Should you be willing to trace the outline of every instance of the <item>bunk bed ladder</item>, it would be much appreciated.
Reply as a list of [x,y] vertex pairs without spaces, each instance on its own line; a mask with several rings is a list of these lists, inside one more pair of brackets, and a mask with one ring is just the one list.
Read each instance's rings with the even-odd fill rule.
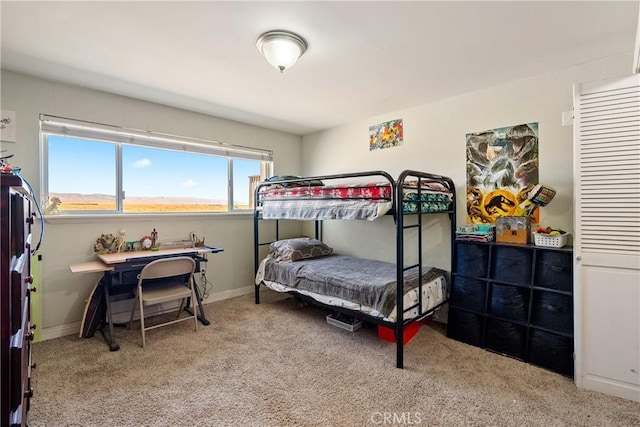
[[[422,257],[423,253],[422,246],[422,206],[421,202],[422,198],[422,178],[418,177],[417,189],[418,211],[416,224],[404,225],[403,207],[404,203],[403,185],[406,177],[411,175],[410,171],[405,172],[399,178],[394,187],[396,204],[394,212],[396,221],[397,257],[396,263],[397,271],[397,315],[395,326],[396,350],[397,358],[396,365],[398,369],[403,369],[404,365],[404,330],[405,324],[404,317],[405,311],[410,310],[416,306],[414,305],[405,310],[402,290],[404,289],[404,272],[412,268],[418,268],[418,302],[419,312],[421,311],[422,303],[422,288],[423,274]],[[417,228],[417,263],[412,265],[405,266],[404,257],[404,234],[407,230]]]
[[[404,369],[404,312],[410,310],[417,306],[419,315],[414,321],[422,321],[423,294],[422,290],[423,280],[423,215],[430,213],[422,211],[422,192],[423,180],[431,181],[418,171],[405,170],[399,177],[397,182],[392,183],[394,195],[394,205],[393,213],[396,226],[396,258],[398,291],[396,295],[397,299],[397,317],[395,327],[396,349],[396,368]],[[417,224],[404,225],[404,199],[403,188],[405,180],[409,176],[417,177]],[[404,272],[409,269],[418,267],[418,303],[405,309],[402,289],[404,289]],[[404,260],[404,234],[407,229],[417,228],[417,263],[405,267]],[[455,247],[454,243],[456,226],[455,207],[456,203],[455,188],[452,180],[439,176],[434,177],[446,183],[452,193],[451,208],[446,212],[450,218],[451,236],[451,263],[453,260]]]

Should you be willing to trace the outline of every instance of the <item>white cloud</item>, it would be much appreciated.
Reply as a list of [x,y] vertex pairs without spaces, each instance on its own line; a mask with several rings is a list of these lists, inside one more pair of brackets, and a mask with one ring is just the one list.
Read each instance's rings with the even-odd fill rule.
[[197,183],[193,180],[189,179],[185,181],[182,184],[183,187],[193,187],[197,186]]
[[149,159],[145,158],[144,158],[134,162],[133,165],[136,168],[142,168],[147,167],[151,165],[151,161]]

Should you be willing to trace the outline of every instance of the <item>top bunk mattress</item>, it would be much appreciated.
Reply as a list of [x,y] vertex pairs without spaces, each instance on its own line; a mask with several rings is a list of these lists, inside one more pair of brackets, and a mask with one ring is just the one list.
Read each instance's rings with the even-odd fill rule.
[[[393,188],[389,182],[371,182],[367,183],[328,185],[314,185],[287,187],[276,185],[268,186],[261,189],[259,198],[263,219],[305,219],[314,220],[337,219],[359,219],[374,220],[390,211],[393,206]],[[454,194],[445,186],[437,182],[422,182],[419,189],[416,181],[406,181],[403,185],[402,213],[427,213],[449,211]]]

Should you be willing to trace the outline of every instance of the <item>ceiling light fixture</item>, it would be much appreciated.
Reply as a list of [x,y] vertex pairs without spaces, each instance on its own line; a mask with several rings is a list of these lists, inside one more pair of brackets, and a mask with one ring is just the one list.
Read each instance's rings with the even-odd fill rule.
[[279,69],[281,73],[286,69],[292,67],[307,49],[307,44],[303,38],[296,34],[288,31],[280,30],[269,31],[261,35],[257,40],[256,45],[258,49],[272,66]]

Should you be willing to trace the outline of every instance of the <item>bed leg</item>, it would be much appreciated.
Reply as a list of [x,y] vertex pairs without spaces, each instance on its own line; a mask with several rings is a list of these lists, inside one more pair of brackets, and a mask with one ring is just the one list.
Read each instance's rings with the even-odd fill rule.
[[255,304],[260,304],[260,288],[259,286],[255,286]]
[[396,337],[397,357],[397,365],[396,363],[397,368],[402,369],[403,369],[403,352],[404,348],[403,341],[402,337]]

